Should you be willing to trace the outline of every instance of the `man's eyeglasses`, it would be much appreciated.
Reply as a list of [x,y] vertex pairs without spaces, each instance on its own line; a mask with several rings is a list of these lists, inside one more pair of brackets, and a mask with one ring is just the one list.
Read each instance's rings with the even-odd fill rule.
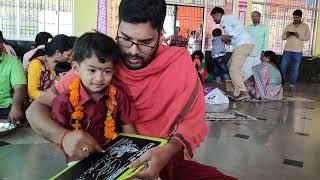
[[143,53],[147,53],[146,54],[150,53],[150,51],[156,47],[159,41],[159,38],[157,41],[154,46],[146,45],[148,44],[138,43],[134,42],[128,39],[123,37],[117,36],[116,39],[120,47],[121,46],[127,48],[131,48],[133,44],[135,44],[139,50]]

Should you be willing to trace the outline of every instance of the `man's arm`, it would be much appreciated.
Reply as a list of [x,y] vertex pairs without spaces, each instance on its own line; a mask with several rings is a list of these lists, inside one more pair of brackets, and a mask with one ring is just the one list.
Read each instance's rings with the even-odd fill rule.
[[[96,151],[101,152],[103,151],[100,146],[93,137],[86,132],[79,130],[74,130],[72,131],[67,129],[52,119],[51,114],[51,110],[52,102],[54,98],[57,94],[51,89],[47,91],[42,93],[39,98],[32,103],[28,109],[26,113],[27,118],[33,130],[48,140],[57,144],[59,144],[67,155],[77,160],[81,160],[87,157],[92,153]],[[86,150],[83,149],[86,148]]]
[[286,26],[282,34],[282,40],[286,40],[288,36],[288,34],[287,30],[288,26]]
[[26,95],[26,85],[16,85],[14,86],[13,101],[12,106],[9,114],[9,118],[12,122],[18,124],[16,125],[21,125],[21,122],[24,118],[24,102]]
[[144,163],[148,163],[148,167],[134,176],[133,178],[141,178],[156,179],[159,175],[159,173],[174,155],[179,152],[183,151],[183,147],[181,143],[177,140],[173,138],[163,147],[160,147],[154,148],[148,151],[135,161],[130,164],[129,167],[131,168],[138,167],[142,164]]
[[297,37],[302,41],[306,41],[310,40],[311,36],[310,30],[308,25],[305,24],[306,28],[306,29],[305,33],[301,36]]
[[27,119],[29,122],[34,131],[35,131],[42,136],[51,142],[60,143],[59,134],[62,134],[66,129],[60,125],[56,122],[52,120],[51,115],[51,108],[52,102],[54,98],[57,94],[55,94],[51,89],[47,91],[42,93],[39,98],[32,103],[26,112]]

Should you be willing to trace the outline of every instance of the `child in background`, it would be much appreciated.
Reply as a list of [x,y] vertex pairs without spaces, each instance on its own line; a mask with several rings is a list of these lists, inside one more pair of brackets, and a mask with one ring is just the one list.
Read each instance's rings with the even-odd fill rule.
[[71,64],[72,63],[66,62],[61,62],[57,63],[57,64],[55,68],[55,73],[56,73],[58,77],[55,79],[58,80],[70,70],[72,69]]
[[[78,73],[79,77],[74,80],[69,86],[69,90],[60,94],[53,100],[52,109],[52,113],[53,119],[67,128],[60,142],[62,148],[68,156],[73,152],[68,145],[67,137],[73,135],[78,131],[83,131],[94,138],[101,146],[116,137],[119,125],[122,125],[122,131],[130,133],[135,133],[135,129],[132,123],[137,117],[137,113],[130,100],[129,96],[125,93],[124,86],[122,86],[113,79],[113,75],[115,66],[118,62],[120,57],[120,51],[113,39],[101,33],[96,32],[92,33],[86,33],[77,40],[74,47],[74,70]],[[84,144],[80,153],[88,153],[93,151],[93,148]],[[77,157],[70,157],[74,160],[77,160]]]
[[192,59],[196,69],[202,82],[202,84],[204,84],[207,77],[207,71],[205,66],[205,62],[203,62],[204,56],[202,52],[198,50],[198,51],[193,52],[192,55]]
[[224,43],[221,29],[217,28],[212,31],[213,40],[212,38],[212,50],[211,54],[214,64],[214,74],[217,82],[220,83],[221,83],[222,80],[230,80],[230,77],[227,64],[226,63],[225,57],[226,53],[225,43]]

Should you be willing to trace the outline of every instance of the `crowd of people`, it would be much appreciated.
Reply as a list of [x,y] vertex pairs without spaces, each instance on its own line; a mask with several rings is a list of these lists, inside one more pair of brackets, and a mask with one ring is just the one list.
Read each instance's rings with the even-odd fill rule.
[[[37,34],[33,48],[25,54],[22,63],[7,45],[1,33],[0,40],[0,119],[8,119],[18,125],[22,125],[26,118],[34,130],[46,139],[59,145],[69,161],[84,159],[94,152],[102,152],[101,145],[115,138],[119,131],[169,139],[168,144],[161,148],[153,148],[131,164],[130,167],[136,167],[146,163],[145,169],[137,174],[136,178],[149,179],[191,179],[237,179],[220,173],[216,168],[200,164],[189,160],[208,134],[208,128],[204,119],[205,107],[203,85],[199,77],[204,77],[207,73],[202,63],[204,57],[200,49],[192,49],[193,56],[185,47],[169,47],[161,43],[163,26],[166,13],[166,4],[164,0],[122,0],[119,7],[119,26],[115,40],[98,32],[88,32],[77,38],[61,34],[54,36],[44,31]],[[223,29],[214,29],[212,57],[216,65],[215,76],[218,81],[231,80],[234,90],[228,95],[236,100],[242,100],[251,96],[260,99],[276,100],[282,97],[282,79],[279,69],[274,61],[275,54],[268,50],[268,27],[260,23],[260,12],[252,12],[252,24],[246,29],[234,15],[225,15],[222,8],[216,7],[211,12],[212,19]],[[294,22],[286,27],[282,38],[287,40],[281,68],[284,77],[290,58],[294,59],[294,66],[290,79],[290,87],[294,87],[302,54],[302,42],[311,38],[307,25],[301,22],[302,12],[298,10],[293,13]],[[235,48],[227,66],[225,44],[230,44]],[[196,32],[192,32],[192,38],[196,41]],[[195,65],[199,73],[194,69]]]
[[[208,74],[212,73],[218,85],[223,80],[227,86],[225,94],[230,98],[237,101],[250,99],[263,100],[280,100],[283,96],[283,86],[286,79],[288,65],[291,63],[289,81],[289,91],[294,93],[294,91],[299,71],[299,67],[302,58],[304,42],[310,40],[310,31],[308,25],[302,22],[302,11],[298,9],[293,12],[293,22],[285,27],[283,32],[282,39],[286,41],[280,66],[276,61],[276,56],[274,52],[268,50],[269,40],[269,30],[268,26],[261,23],[261,14],[257,11],[253,11],[251,15],[252,23],[247,28],[233,15],[226,15],[223,9],[219,7],[214,7],[210,13],[214,22],[221,25],[212,31],[212,48],[210,60],[206,60],[206,66],[208,69]],[[226,59],[226,45],[230,45],[234,48],[232,54],[229,60]]]

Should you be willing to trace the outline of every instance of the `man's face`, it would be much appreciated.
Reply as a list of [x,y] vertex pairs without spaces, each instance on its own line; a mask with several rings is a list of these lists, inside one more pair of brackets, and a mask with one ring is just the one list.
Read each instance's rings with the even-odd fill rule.
[[[141,69],[147,66],[154,58],[158,48],[160,35],[157,29],[154,29],[149,22],[147,23],[142,23],[134,24],[121,21],[119,25],[118,32],[117,37],[118,35],[117,41],[122,53],[124,65],[129,69],[136,70]],[[133,44],[133,42],[137,44]]]
[[251,15],[252,22],[255,24],[260,23],[260,16],[257,12],[253,12]]
[[293,15],[293,22],[294,24],[298,24],[302,22],[301,21],[302,17]]
[[223,15],[219,13],[215,14],[213,14],[211,15],[213,19],[216,24],[220,24],[221,20]]

